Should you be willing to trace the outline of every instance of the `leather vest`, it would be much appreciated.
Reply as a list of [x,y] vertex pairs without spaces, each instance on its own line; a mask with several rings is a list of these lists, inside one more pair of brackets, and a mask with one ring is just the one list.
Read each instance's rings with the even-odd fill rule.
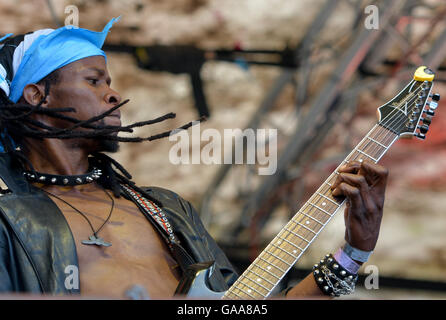
[[[11,166],[11,156],[7,153],[0,153],[0,176],[10,191],[0,196],[0,293],[13,292],[22,292],[40,294],[64,295],[69,294],[80,294],[82,288],[76,289],[67,289],[65,282],[67,275],[65,267],[70,266],[79,267],[74,239],[65,217],[53,201],[43,192],[26,181],[21,171]],[[175,257],[183,270],[190,264],[202,262],[215,261],[215,269],[209,281],[210,288],[216,291],[224,291],[236,281],[237,273],[225,255],[205,229],[200,220],[199,216],[190,203],[171,191],[156,187],[141,188],[148,194],[163,205],[163,210],[172,226],[175,236],[181,241]]]

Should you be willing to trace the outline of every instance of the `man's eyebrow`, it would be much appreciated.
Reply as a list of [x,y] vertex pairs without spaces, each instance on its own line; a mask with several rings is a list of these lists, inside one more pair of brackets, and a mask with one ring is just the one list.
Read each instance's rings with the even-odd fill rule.
[[[94,67],[88,67],[90,68],[86,68],[86,70],[98,72],[98,74],[101,76],[103,76],[107,73],[102,69]],[[111,78],[109,77],[107,77],[107,82],[111,83]]]
[[98,72],[101,76],[105,75],[105,71],[102,69],[94,67],[88,67],[90,68],[86,68],[85,70],[94,71]]

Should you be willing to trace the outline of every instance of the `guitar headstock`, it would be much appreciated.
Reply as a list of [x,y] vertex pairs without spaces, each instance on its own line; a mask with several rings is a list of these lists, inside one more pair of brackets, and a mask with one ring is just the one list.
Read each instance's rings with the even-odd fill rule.
[[431,120],[435,113],[440,97],[438,94],[431,94],[433,85],[434,73],[432,70],[422,65],[415,71],[413,80],[399,93],[392,99],[378,109],[379,115],[379,124],[384,127],[390,130],[401,137],[410,137],[415,136],[424,140],[429,127]]

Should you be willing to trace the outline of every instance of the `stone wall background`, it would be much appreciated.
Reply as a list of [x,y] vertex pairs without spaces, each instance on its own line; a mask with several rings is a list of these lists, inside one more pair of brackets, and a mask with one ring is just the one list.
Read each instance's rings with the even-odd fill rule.
[[[54,10],[63,22],[65,5],[76,5],[80,11],[79,26],[93,30],[100,30],[113,17],[121,15],[121,19],[112,29],[107,41],[115,43],[123,42],[131,44],[191,44],[206,48],[233,48],[236,44],[246,48],[282,49],[287,44],[297,44],[323,1],[319,0],[167,0],[104,0],[100,1],[70,0],[53,1]],[[426,141],[399,141],[383,161],[391,170],[385,213],[380,240],[370,263],[379,266],[381,275],[441,281],[446,281],[446,226],[444,213],[446,184],[446,137],[443,130],[446,124],[446,117],[440,109]],[[113,81],[112,87],[131,102],[122,109],[123,124],[156,117],[169,112],[176,112],[177,118],[147,128],[135,130],[136,135],[146,136],[176,127],[197,118],[188,77],[161,72],[143,71],[136,66],[132,58],[125,54],[109,53],[108,65]],[[206,94],[213,116],[200,126],[204,128],[244,128],[281,69],[273,67],[252,67],[247,71],[234,64],[219,62],[207,62],[202,71]],[[113,156],[130,171],[138,184],[160,186],[173,190],[197,205],[218,168],[216,165],[172,165],[167,157],[172,143],[165,139],[143,144],[122,144],[120,152]],[[0,5],[0,34],[26,32],[42,28],[56,27],[45,0],[1,0]],[[310,266],[329,250],[334,251],[342,242],[344,229],[343,215],[339,214],[300,261],[301,266]],[[374,124],[374,111],[383,101],[371,93],[362,97],[357,116],[349,133],[357,139]],[[414,298],[435,297],[446,298],[446,294],[439,294],[402,291],[369,290],[360,294],[364,297],[381,298]],[[333,17],[321,38],[330,39],[335,29],[337,34],[348,33],[349,22],[352,18],[350,11],[342,8]],[[285,109],[293,106],[293,90],[287,90],[278,103]],[[314,179],[315,188],[329,172],[324,169]],[[436,83],[435,92],[446,93],[444,84]],[[342,134],[336,134],[337,144],[342,144]],[[284,222],[279,215],[277,224]]]

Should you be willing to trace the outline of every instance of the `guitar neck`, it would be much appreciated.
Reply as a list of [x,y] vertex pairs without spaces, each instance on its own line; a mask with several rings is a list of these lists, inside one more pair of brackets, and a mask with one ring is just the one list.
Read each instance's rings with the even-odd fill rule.
[[367,161],[378,162],[391,146],[398,138],[397,134],[382,126],[377,124],[370,131],[343,161],[278,234],[266,247],[256,259],[244,272],[225,294],[222,299],[264,299],[268,297],[280,281],[306,250],[343,204],[345,200],[332,197],[330,188],[336,180],[340,166],[351,161]]

